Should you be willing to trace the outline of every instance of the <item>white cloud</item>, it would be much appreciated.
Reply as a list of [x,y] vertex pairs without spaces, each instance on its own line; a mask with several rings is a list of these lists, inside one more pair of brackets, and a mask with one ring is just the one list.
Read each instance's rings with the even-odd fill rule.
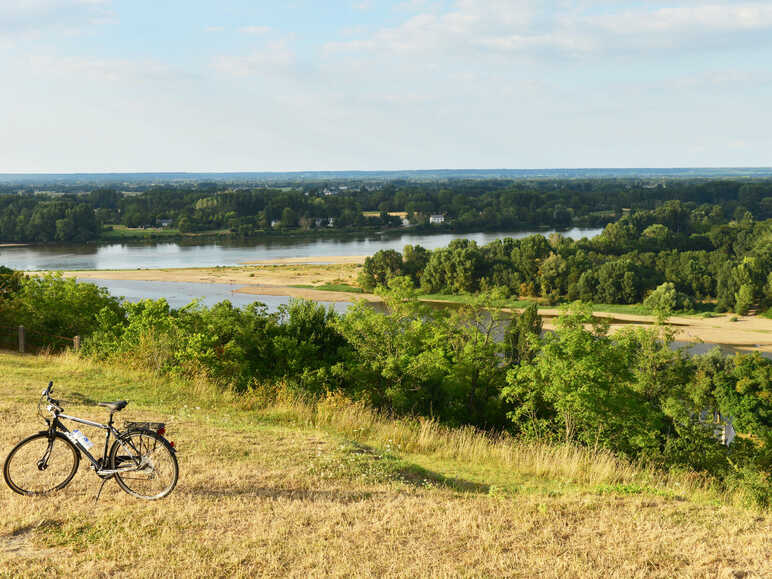
[[429,0],[406,0],[399,3],[396,8],[398,11],[412,12],[425,9],[430,5]]
[[115,20],[115,16],[111,8],[112,0],[1,0],[0,5],[0,37],[22,37],[53,32],[61,32],[69,34],[79,34],[89,29]]
[[148,79],[169,79],[177,74],[170,68],[158,60],[143,60],[84,58],[68,57],[49,54],[32,54],[19,57],[18,61],[30,74],[42,79],[57,80],[78,78],[85,82],[106,82],[110,83],[127,82],[141,78]]
[[234,76],[242,77],[257,74],[267,74],[285,71],[291,67],[295,61],[295,55],[284,39],[268,43],[263,47],[244,56],[222,55],[215,58],[212,63],[212,67],[219,72]]
[[257,26],[251,25],[253,26],[245,26],[240,28],[239,30],[244,33],[256,35],[263,35],[271,31],[271,27],[267,26]]
[[351,7],[357,11],[366,12],[370,10],[375,6],[373,0],[362,0],[351,3]]
[[585,20],[586,25],[592,23],[599,28],[608,30],[617,34],[658,33],[690,30],[706,32],[757,30],[772,27],[772,6],[760,3],[724,4],[701,4],[684,6],[668,7],[652,10],[639,9],[604,15]]
[[612,2],[586,2],[575,5],[559,2],[552,11],[536,0],[457,0],[451,9],[444,12],[424,10],[412,16],[399,26],[381,29],[368,37],[342,42],[331,42],[326,45],[327,53],[364,52],[419,53],[453,51],[468,53],[472,50],[508,54],[551,53],[559,55],[588,55],[619,50],[672,48],[687,45],[732,45],[741,34],[772,29],[772,7],[767,3],[721,3],[711,4],[693,3],[672,7],[657,7],[650,3],[634,9],[618,10]]

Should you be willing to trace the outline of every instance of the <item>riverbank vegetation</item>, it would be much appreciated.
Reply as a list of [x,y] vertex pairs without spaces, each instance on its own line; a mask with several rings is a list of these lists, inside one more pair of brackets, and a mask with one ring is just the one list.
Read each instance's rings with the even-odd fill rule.
[[[327,182],[310,182],[285,189],[237,187],[207,183],[153,186],[141,191],[124,192],[102,187],[78,193],[43,193],[6,186],[0,193],[0,242],[73,242],[170,237],[200,233],[240,238],[302,232],[362,232],[404,227],[403,219],[416,230],[465,232],[474,231],[508,231],[539,228],[602,227],[638,210],[652,210],[669,202],[679,201],[684,210],[698,214],[703,227],[745,219],[746,212],[758,220],[772,218],[772,180],[666,180],[655,185],[641,180],[605,179],[523,181],[458,179],[421,183],[398,180],[379,184],[360,183],[332,188]],[[683,215],[672,211],[659,220],[676,236],[684,232],[677,228]],[[662,233],[655,227],[642,240],[657,245]]]
[[[199,377],[227,392],[271,395],[278,382],[299,395],[317,398],[335,394],[396,417],[426,417],[449,427],[471,427],[528,441],[604,449],[618,457],[663,472],[691,472],[743,501],[764,506],[769,502],[772,437],[772,363],[757,354],[724,357],[717,351],[694,357],[669,347],[672,337],[664,325],[656,329],[628,329],[609,338],[606,325],[592,317],[589,306],[577,304],[563,313],[554,332],[541,334],[541,320],[533,306],[514,318],[502,313],[500,292],[484,292],[474,304],[449,311],[418,302],[409,277],[395,277],[381,293],[387,306],[385,315],[360,302],[342,316],[311,302],[296,301],[272,314],[258,303],[239,310],[226,301],[209,309],[195,304],[175,311],[164,300],[122,304],[94,286],[52,276],[28,279],[6,271],[0,311],[7,325],[20,321],[41,335],[84,335],[81,356],[195,382]],[[726,418],[731,417],[740,436],[729,447],[716,440],[713,432]]]

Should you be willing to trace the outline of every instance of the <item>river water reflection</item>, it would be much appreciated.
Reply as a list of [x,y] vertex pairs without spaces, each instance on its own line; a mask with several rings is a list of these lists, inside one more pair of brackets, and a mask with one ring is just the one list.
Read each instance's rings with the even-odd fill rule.
[[[285,296],[259,295],[235,292],[242,285],[180,282],[164,282],[102,279],[84,279],[79,281],[95,284],[107,288],[112,295],[124,298],[130,302],[136,302],[145,299],[157,300],[162,298],[166,300],[172,308],[180,308],[189,304],[194,300],[198,300],[202,305],[210,307],[222,301],[227,300],[237,307],[243,307],[255,302],[260,302],[265,304],[271,312],[277,311],[280,305],[289,303],[290,298]],[[338,313],[344,313],[352,303],[346,302],[318,302],[326,306],[331,305]]]
[[[471,239],[482,245],[506,237],[520,238],[539,233],[546,236],[555,230],[492,233],[444,234],[424,234],[396,233],[340,238],[304,239],[275,239],[250,244],[231,242],[195,244],[181,243],[129,243],[41,246],[35,245],[12,247],[0,247],[0,264],[14,269],[28,271],[57,270],[146,269],[228,266],[238,265],[252,261],[307,257],[330,257],[352,255],[371,255],[379,250],[390,249],[401,251],[406,244],[419,245],[431,249],[447,246],[453,239],[464,238]],[[598,235],[603,230],[574,228],[560,233],[573,239]]]

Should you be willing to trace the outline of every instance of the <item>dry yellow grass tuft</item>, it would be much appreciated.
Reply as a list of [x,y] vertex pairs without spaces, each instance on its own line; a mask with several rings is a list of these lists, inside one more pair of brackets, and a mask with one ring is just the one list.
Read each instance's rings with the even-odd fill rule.
[[[35,415],[35,399],[49,377],[73,413],[102,419],[104,410],[91,405],[94,400],[125,396],[132,401],[120,418],[166,420],[179,450],[181,478],[170,498],[154,503],[136,501],[109,483],[98,505],[93,502],[99,481],[83,464],[71,487],[49,498],[25,498],[0,489],[0,576],[36,576],[56,573],[67,576],[189,576],[426,575],[670,577],[674,576],[769,577],[770,515],[705,501],[699,491],[686,490],[682,499],[671,491],[677,481],[655,480],[608,455],[564,447],[520,445],[510,439],[488,439],[470,430],[450,431],[428,421],[391,421],[363,406],[333,396],[317,405],[297,399],[281,389],[256,392],[252,397],[221,396],[202,381],[190,392],[187,385],[147,374],[96,365],[71,356],[36,357],[0,354],[0,370],[5,375],[0,391],[0,452],[4,456],[17,440],[41,427]],[[651,489],[637,489],[647,479]]]

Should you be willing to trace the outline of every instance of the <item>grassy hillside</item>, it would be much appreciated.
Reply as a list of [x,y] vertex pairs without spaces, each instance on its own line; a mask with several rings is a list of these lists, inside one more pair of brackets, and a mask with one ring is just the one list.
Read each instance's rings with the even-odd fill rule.
[[[694,475],[664,477],[615,460],[611,455],[564,447],[528,445],[505,439],[492,440],[468,430],[448,431],[430,422],[391,421],[336,396],[317,404],[296,399],[280,389],[239,398],[221,395],[203,383],[181,383],[119,368],[101,367],[71,356],[52,357],[0,354],[0,452],[4,457],[18,439],[41,428],[34,406],[47,380],[55,380],[55,395],[69,401],[66,410],[98,420],[105,417],[104,409],[93,407],[94,401],[126,398],[132,403],[118,416],[125,420],[154,419],[169,421],[168,436],[178,444],[181,474],[178,486],[168,499],[153,503],[136,501],[110,482],[96,507],[93,501],[100,482],[83,463],[73,483],[61,493],[47,498],[25,498],[0,487],[0,575],[112,575],[123,576],[369,575],[648,576],[770,576],[769,556],[772,516],[731,506],[733,500],[701,485]],[[92,440],[101,440],[95,432],[85,429]]]

